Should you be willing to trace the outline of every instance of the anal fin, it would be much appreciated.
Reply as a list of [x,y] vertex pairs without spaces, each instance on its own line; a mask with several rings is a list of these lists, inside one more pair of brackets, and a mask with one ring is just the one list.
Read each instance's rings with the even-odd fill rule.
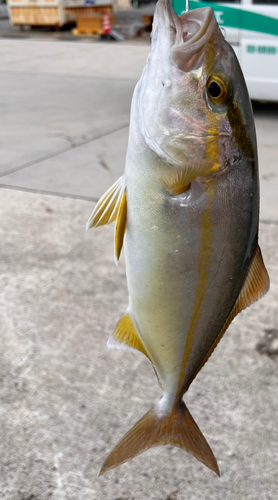
[[[148,355],[141,340],[134,327],[131,319],[128,313],[125,313],[119,321],[112,336],[108,339],[108,347],[113,348],[118,348],[122,345],[133,349],[137,350],[141,352],[149,359]],[[121,343],[118,346],[117,343]]]

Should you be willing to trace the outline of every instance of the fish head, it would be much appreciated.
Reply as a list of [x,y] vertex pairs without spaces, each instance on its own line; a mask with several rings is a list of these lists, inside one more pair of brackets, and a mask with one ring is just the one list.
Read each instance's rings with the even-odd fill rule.
[[[252,128],[253,120],[249,97],[239,64],[232,48],[226,41],[214,17],[214,13],[211,7],[205,7],[186,12],[178,16],[171,7],[171,0],[158,0],[154,17],[151,52],[136,91],[136,115],[139,120],[140,131],[148,147],[170,165],[182,165],[188,162],[210,158],[213,164],[219,166],[219,138],[234,136],[234,126],[238,127],[239,117],[244,128],[248,122]],[[239,145],[234,141],[236,150]]]

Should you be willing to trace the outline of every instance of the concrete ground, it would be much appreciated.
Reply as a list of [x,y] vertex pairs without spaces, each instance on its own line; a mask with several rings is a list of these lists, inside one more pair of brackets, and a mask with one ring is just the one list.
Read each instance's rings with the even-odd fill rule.
[[267,296],[237,317],[212,356],[192,385],[186,398],[189,408],[213,449],[221,470],[220,479],[187,454],[170,446],[153,449],[98,479],[97,474],[106,455],[127,430],[148,410],[160,392],[152,369],[142,355],[106,349],[106,341],[127,304],[124,262],[116,269],[113,259],[113,226],[106,227],[85,233],[84,227],[95,201],[123,172],[132,91],[148,54],[148,46],[93,44],[22,40],[2,40],[0,44],[0,232],[1,236],[0,285],[1,334],[0,395],[0,498],[7,500],[206,500],[276,500],[278,484],[278,394],[277,387],[278,365],[278,142],[278,105],[255,105],[261,173],[261,211],[260,242],[271,280],[271,288]]

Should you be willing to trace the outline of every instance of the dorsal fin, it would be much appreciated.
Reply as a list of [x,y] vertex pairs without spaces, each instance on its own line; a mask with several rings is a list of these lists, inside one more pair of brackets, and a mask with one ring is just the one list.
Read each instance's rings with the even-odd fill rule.
[[121,203],[125,188],[125,181],[124,176],[121,176],[102,196],[97,203],[87,223],[86,227],[87,229],[111,223],[115,221],[118,215],[119,208]]
[[121,253],[126,227],[127,206],[126,195],[126,191],[124,191],[121,197],[121,200],[119,205],[117,219],[116,218],[115,235],[115,259],[117,265]]
[[190,187],[190,183],[195,179],[200,176],[206,175],[212,171],[213,165],[213,160],[209,159],[197,162],[193,162],[183,167],[172,168],[161,178],[161,182],[163,186],[170,194],[174,196],[180,194],[184,192]]
[[114,348],[118,349],[128,347],[137,350],[141,352],[149,359],[149,357],[146,351],[140,338],[135,329],[131,319],[128,313],[125,313],[121,318],[117,324],[115,330],[109,339],[107,344],[109,348]]
[[211,355],[226,331],[233,320],[240,312],[267,293],[270,283],[268,273],[265,267],[259,245],[258,244],[252,257],[244,283],[234,306],[221,330],[201,364],[198,368],[194,375],[188,383],[185,392],[188,388],[197,374],[199,372]]

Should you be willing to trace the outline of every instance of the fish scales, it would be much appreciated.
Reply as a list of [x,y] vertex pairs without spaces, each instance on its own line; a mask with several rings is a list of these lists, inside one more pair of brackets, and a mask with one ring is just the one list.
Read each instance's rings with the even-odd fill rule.
[[234,52],[224,39],[210,8],[202,8],[178,16],[173,12],[169,0],[159,0],[155,11],[151,52],[142,75],[135,89],[132,103],[128,149],[124,175],[98,202],[88,222],[88,228],[116,221],[115,238],[115,255],[117,261],[124,243],[129,301],[126,314],[122,317],[107,344],[113,348],[130,348],[143,352],[152,363],[162,390],[162,397],[153,407],[124,437],[105,460],[100,474],[121,464],[147,449],[162,444],[171,444],[183,448],[219,475],[218,464],[208,444],[183,401],[183,396],[236,315],[268,290],[269,281],[258,244],[259,197],[258,166],[255,127],[246,85]]

